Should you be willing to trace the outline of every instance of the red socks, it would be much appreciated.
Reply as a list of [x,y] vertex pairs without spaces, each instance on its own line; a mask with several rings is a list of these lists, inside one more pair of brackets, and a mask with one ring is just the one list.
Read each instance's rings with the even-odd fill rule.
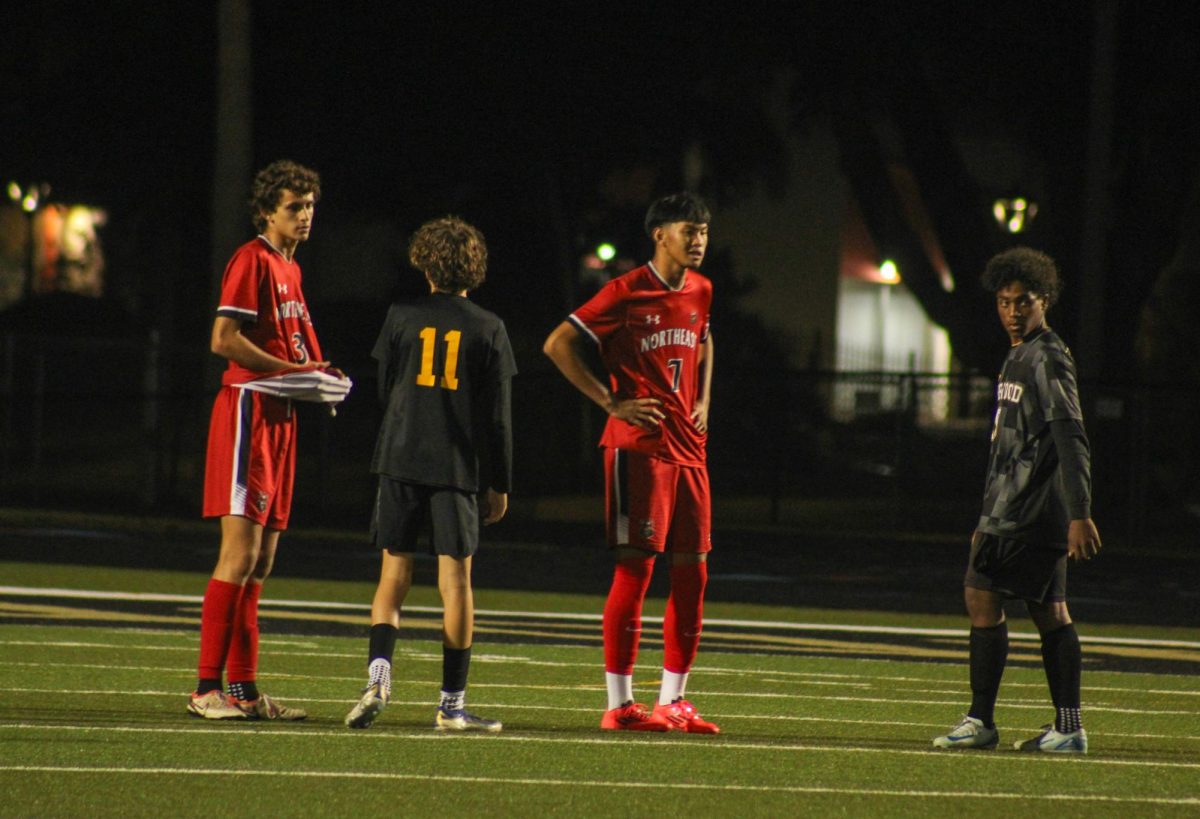
[[198,675],[201,680],[221,679],[238,609],[238,605],[243,593],[243,586],[214,579],[209,580],[202,607],[201,620],[200,650],[198,668]]
[[632,674],[636,658],[641,629],[641,618],[642,604],[651,579],[654,562],[653,555],[642,558],[633,558],[617,562],[614,571],[614,576],[603,614],[603,635],[606,672],[625,675]]
[[707,562],[698,562],[670,566],[671,590],[664,617],[664,669],[673,673],[683,674],[689,672],[698,650],[702,625],[704,591],[707,581]]
[[[654,557],[619,561],[616,565],[612,584],[604,611],[603,629],[606,672],[627,675],[632,674],[637,654],[641,628],[642,604],[652,576]],[[670,566],[671,589],[664,620],[664,669],[674,673],[688,673],[697,653],[702,628],[703,600],[708,574],[706,561]]]
[[236,612],[226,662],[228,681],[233,682],[251,682],[256,680],[259,635],[258,620],[258,606],[262,584],[249,581],[244,587]]

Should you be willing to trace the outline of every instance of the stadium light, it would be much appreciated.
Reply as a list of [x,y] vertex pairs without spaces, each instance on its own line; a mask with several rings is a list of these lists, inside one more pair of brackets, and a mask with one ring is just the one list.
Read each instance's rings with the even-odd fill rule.
[[1024,231],[1033,220],[1039,210],[1037,204],[1021,196],[1006,198],[997,198],[993,204],[993,215],[999,227],[1007,232],[1015,234]]
[[617,249],[611,243],[605,242],[597,245],[595,252],[596,256],[605,263],[612,261],[616,257]]
[[882,282],[890,285],[899,283],[900,277],[896,264],[891,259],[882,261],[879,269]]

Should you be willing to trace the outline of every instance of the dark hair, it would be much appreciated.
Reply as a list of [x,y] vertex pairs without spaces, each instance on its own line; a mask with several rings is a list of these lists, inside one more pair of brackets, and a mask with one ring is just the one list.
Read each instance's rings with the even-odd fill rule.
[[261,232],[266,228],[267,220],[264,214],[272,214],[279,205],[284,190],[290,190],[297,195],[314,194],[314,201],[320,200],[320,179],[317,172],[288,160],[277,160],[257,173],[253,182],[249,204],[252,220],[256,229]]
[[653,230],[660,226],[677,222],[691,222],[705,225],[710,221],[711,215],[708,205],[698,195],[688,192],[681,192],[660,198],[651,204],[645,218],[645,229],[647,236],[653,237]]
[[995,293],[1015,282],[1019,282],[1029,291],[1044,298],[1047,309],[1056,302],[1061,291],[1061,284],[1057,267],[1053,259],[1046,254],[1028,247],[1020,246],[1003,251],[990,259],[980,280],[982,285],[988,292]]
[[479,230],[458,217],[448,216],[425,222],[412,237],[408,247],[410,263],[427,276],[437,289],[450,292],[475,289],[485,281],[487,265],[487,248],[484,236]]

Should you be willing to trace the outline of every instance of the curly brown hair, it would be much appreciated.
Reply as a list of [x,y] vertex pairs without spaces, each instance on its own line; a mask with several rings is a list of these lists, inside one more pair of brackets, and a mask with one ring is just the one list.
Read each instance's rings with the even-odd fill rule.
[[249,205],[252,220],[256,229],[261,232],[266,229],[268,215],[274,212],[280,203],[284,190],[289,190],[298,195],[314,194],[314,201],[320,200],[320,177],[315,171],[289,160],[278,160],[265,167],[256,174],[252,187]]
[[470,224],[455,216],[447,216],[426,222],[412,236],[408,248],[410,264],[427,276],[437,290],[456,293],[475,289],[485,281],[487,266],[487,247],[483,234]]
[[1047,308],[1054,304],[1060,295],[1062,286],[1056,264],[1052,258],[1043,252],[1024,246],[1017,246],[997,254],[990,259],[981,278],[981,283],[988,292],[995,293],[1015,282],[1019,282],[1029,291],[1042,297]]

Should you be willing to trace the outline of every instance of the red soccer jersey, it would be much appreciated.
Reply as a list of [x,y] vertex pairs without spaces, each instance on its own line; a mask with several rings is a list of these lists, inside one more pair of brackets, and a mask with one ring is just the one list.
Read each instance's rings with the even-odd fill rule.
[[660,400],[665,418],[656,429],[647,430],[610,416],[600,442],[602,446],[633,450],[682,465],[704,466],[706,435],[697,430],[690,416],[699,390],[699,349],[708,336],[712,290],[711,281],[695,271],[687,270],[680,288],[672,290],[649,263],[610,281],[591,299],[569,317],[570,322],[599,344],[600,354],[610,375],[612,392],[620,399],[651,397]]
[[[321,360],[321,352],[301,288],[301,270],[295,260],[288,261],[261,236],[239,247],[225,269],[217,314],[242,321],[242,335],[268,353],[301,366]],[[223,376],[223,384],[242,384],[261,375],[230,360]]]

